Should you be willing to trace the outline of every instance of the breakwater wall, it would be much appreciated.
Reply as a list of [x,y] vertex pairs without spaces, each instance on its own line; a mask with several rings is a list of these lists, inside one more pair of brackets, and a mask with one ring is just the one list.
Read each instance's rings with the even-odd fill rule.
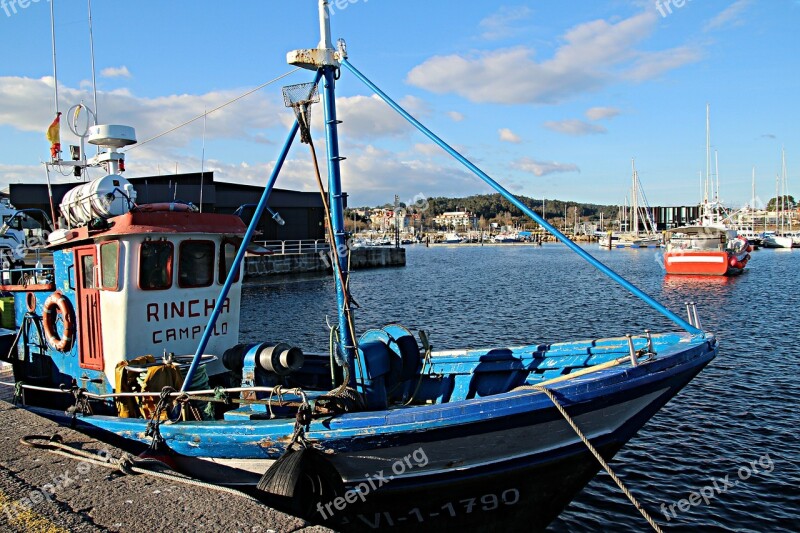
[[[298,273],[322,272],[331,270],[331,259],[327,252],[309,252],[305,253],[260,255],[249,255],[245,257],[245,278],[274,275],[288,275]],[[367,247],[351,249],[350,270],[384,267],[406,266],[405,248],[379,247]]]

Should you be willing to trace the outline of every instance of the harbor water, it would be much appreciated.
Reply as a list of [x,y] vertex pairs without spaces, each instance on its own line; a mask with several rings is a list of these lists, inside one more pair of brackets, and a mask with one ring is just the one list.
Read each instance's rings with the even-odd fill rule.
[[[720,338],[720,356],[659,412],[617,456],[611,465],[665,530],[797,531],[800,520],[800,387],[796,372],[800,359],[797,348],[800,319],[796,296],[800,287],[800,250],[757,250],[743,275],[732,278],[665,277],[659,249],[605,250],[593,245],[586,248],[610,267],[679,314],[685,314],[685,301],[696,302],[703,327]],[[425,329],[435,350],[516,345],[615,336],[676,329],[674,325],[601,274],[561,244],[547,244],[541,247],[525,245],[445,245],[408,247],[406,267],[353,272],[350,285],[358,306],[355,323],[359,332],[389,323],[401,323],[413,331]],[[325,320],[335,323],[335,298],[332,279],[324,275],[249,284],[243,289],[241,335],[243,341],[286,341],[309,351],[328,352],[329,330]],[[645,531],[649,526],[606,474],[601,472],[548,529],[552,531]]]

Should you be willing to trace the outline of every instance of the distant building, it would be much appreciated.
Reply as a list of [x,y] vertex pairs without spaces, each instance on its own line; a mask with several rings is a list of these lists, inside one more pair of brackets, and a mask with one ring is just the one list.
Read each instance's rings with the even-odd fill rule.
[[395,210],[387,208],[377,208],[369,210],[370,227],[374,230],[384,232],[392,230],[397,226],[401,232],[407,231],[411,224],[411,219],[405,209],[399,208],[396,213]]
[[651,207],[652,216],[658,231],[662,231],[674,228],[693,224],[700,216],[700,205],[694,205],[692,206],[656,207]]
[[[137,191],[137,204],[179,201],[194,203],[205,212],[232,213],[241,206],[250,204],[243,211],[243,219],[248,223],[263,192],[263,187],[214,181],[214,172],[164,175],[133,178],[127,178]],[[267,205],[274,211],[279,213],[286,225],[281,226],[274,221],[269,212],[264,213],[259,224],[260,233],[254,240],[286,240],[325,239],[324,211],[319,193],[303,192],[273,188]],[[46,184],[9,184],[9,197],[15,208],[38,208],[50,213],[50,199]],[[58,217],[58,206],[66,192],[83,183],[77,182],[52,185],[53,203]]]
[[434,224],[442,228],[457,230],[467,230],[475,228],[477,225],[477,217],[468,211],[457,211],[453,212],[446,212],[436,216],[433,220]]

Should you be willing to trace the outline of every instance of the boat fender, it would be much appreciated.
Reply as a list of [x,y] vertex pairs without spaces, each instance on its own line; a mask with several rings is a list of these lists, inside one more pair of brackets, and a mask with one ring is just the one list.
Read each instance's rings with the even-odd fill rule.
[[257,484],[258,489],[266,494],[270,503],[305,518],[325,519],[325,516],[314,515],[318,512],[317,503],[325,504],[344,494],[344,485],[340,474],[328,460],[324,453],[311,447],[301,447],[297,449],[291,447],[269,467]]
[[[75,336],[75,317],[69,300],[59,291],[54,291],[45,301],[43,307],[43,325],[45,337],[48,344],[57,351],[65,352],[70,350]],[[63,325],[63,334],[59,335],[56,326],[56,318],[59,313],[62,317]]]

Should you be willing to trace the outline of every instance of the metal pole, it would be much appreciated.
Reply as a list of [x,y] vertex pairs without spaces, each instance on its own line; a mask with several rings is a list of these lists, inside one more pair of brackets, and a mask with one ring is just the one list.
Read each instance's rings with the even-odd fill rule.
[[[334,239],[332,245],[336,248],[331,251],[339,256],[338,264],[341,271],[341,276],[334,276],[337,297],[340,343],[340,348],[350,368],[355,368],[355,340],[348,321],[346,309],[349,296],[347,288],[349,273],[347,269],[347,246],[343,215],[343,197],[341,188],[340,169],[340,159],[338,141],[338,123],[335,104],[335,72],[333,67],[327,66],[323,68],[323,99],[325,115],[326,139],[326,145],[328,160],[328,188],[330,217]],[[350,375],[350,386],[356,386],[354,371]],[[335,260],[332,268],[338,268]]]
[[290,148],[300,126],[296,119],[288,135],[264,190],[261,199],[256,208],[251,221],[243,238],[242,243],[234,259],[233,263],[210,316],[208,322],[181,388],[181,392],[185,391],[191,383],[202,355],[213,332],[214,327],[234,280],[239,272],[247,247],[255,232],[261,217],[264,211],[278,175],[284,163]]
[[499,184],[414,118],[360,72],[346,59],[342,59],[341,64],[349,70],[387,103],[391,107],[424,134],[508,200],[529,217],[541,225],[576,253],[600,271],[646,303],[651,307],[691,334],[702,334],[701,330],[692,325],[632,284],[590,254],[571,240],[524,204]]
[[[90,43],[91,68],[92,76],[94,111],[94,121],[96,126],[98,122],[97,117],[99,113],[97,102],[97,93],[95,61],[93,38],[92,11],[91,8],[91,0],[88,0],[88,19]],[[99,145],[97,148],[98,154],[100,151]]]
[[55,0],[51,0],[50,3],[51,29],[52,51],[53,68],[54,86],[55,112],[57,114],[59,110],[58,87],[57,67],[56,52],[55,26],[54,19],[54,6]]

